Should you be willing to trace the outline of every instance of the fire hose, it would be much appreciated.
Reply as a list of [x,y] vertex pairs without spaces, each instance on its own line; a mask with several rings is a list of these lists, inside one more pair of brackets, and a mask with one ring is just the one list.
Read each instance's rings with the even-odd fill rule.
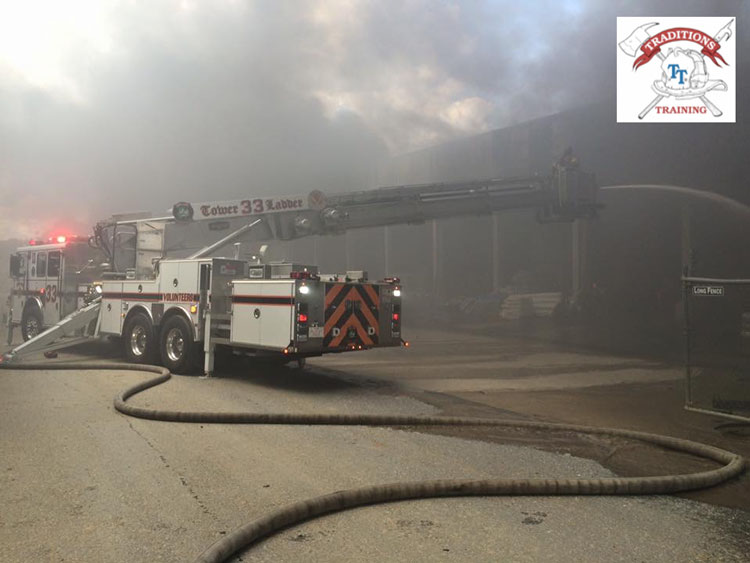
[[156,376],[125,389],[114,398],[114,406],[120,413],[137,418],[169,422],[235,424],[284,425],[409,426],[469,426],[500,427],[569,432],[632,439],[717,462],[723,465],[714,469],[687,474],[643,477],[624,477],[589,479],[495,479],[477,480],[461,479],[402,482],[350,489],[293,503],[265,515],[240,527],[213,544],[196,559],[194,563],[218,563],[247,548],[260,539],[296,524],[319,516],[360,506],[397,501],[441,497],[541,495],[648,495],[674,493],[711,487],[740,475],[744,469],[744,459],[737,454],[698,442],[666,436],[629,430],[531,421],[431,416],[227,412],[197,412],[154,409],[128,404],[128,399],[146,390],[164,383],[172,377],[167,368],[146,365],[80,362],[60,364],[0,364],[1,368],[27,370],[126,370],[152,373]]

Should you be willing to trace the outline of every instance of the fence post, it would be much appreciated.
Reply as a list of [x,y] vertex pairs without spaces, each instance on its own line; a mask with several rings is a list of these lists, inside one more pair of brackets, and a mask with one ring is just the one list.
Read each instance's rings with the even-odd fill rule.
[[687,407],[692,407],[692,392],[691,369],[691,341],[690,308],[689,304],[691,283],[688,279],[683,278],[683,316],[685,344],[685,403]]

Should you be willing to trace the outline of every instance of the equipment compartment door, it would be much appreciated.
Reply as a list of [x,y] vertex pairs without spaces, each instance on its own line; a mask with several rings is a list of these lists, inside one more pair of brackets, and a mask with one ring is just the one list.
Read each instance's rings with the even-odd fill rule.
[[234,284],[233,291],[231,309],[231,317],[230,340],[233,343],[255,346],[260,346],[261,324],[261,310],[259,304],[252,301],[251,296],[246,293],[249,288],[244,285]]
[[294,312],[295,312],[293,292],[294,282],[281,282],[279,283],[262,283],[262,294],[263,298],[261,326],[261,345],[265,348],[273,348],[282,349],[288,346],[293,339]]
[[294,303],[293,290],[295,282],[289,281],[270,282],[266,281],[237,281],[233,283],[232,300],[231,341],[234,343],[268,349],[284,350],[293,339]]
[[113,334],[117,335],[121,334],[122,322],[122,297],[123,283],[107,283],[103,288],[104,291],[100,313],[101,322],[100,331],[105,334]]

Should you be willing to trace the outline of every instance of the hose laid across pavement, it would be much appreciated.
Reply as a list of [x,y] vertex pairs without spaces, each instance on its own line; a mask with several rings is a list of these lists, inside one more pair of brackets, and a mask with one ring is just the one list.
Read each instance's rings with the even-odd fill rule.
[[120,413],[139,418],[159,421],[195,423],[302,425],[411,426],[490,426],[573,432],[633,439],[704,458],[723,464],[720,468],[690,474],[649,477],[586,479],[531,479],[441,480],[391,483],[341,491],[290,504],[267,514],[239,528],[213,544],[196,559],[194,563],[220,563],[264,537],[295,524],[323,515],[359,506],[411,499],[457,496],[542,495],[635,495],[664,494],[711,487],[738,476],[744,469],[743,457],[726,450],[684,439],[628,430],[539,422],[458,417],[384,415],[255,413],[237,412],[199,412],[162,410],[136,406],[126,403],[130,397],[170,380],[172,374],[165,368],[142,364],[82,363],[0,364],[1,368],[25,370],[125,370],[158,374],[152,378],[127,388],[115,397],[114,406]]

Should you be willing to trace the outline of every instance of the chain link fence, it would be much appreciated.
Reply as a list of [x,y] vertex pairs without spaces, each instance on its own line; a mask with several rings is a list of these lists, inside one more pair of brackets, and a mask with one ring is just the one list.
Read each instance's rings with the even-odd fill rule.
[[686,408],[738,420],[750,422],[750,280],[737,280],[687,277],[683,279],[686,332]]

